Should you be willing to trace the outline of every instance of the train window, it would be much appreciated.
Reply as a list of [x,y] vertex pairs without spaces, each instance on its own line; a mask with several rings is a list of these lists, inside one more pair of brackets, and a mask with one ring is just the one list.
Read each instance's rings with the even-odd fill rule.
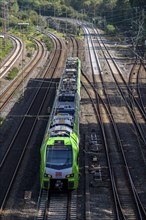
[[47,168],[58,169],[63,169],[72,167],[72,163],[73,157],[72,152],[72,148],[71,146],[67,146],[63,145],[65,146],[49,146],[47,150],[46,161],[46,166]]

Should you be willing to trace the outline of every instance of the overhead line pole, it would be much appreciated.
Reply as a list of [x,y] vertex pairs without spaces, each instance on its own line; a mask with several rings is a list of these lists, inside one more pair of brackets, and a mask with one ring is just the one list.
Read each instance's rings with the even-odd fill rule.
[[6,41],[6,37],[7,29],[6,25],[7,27],[7,21],[6,8],[6,4],[8,3],[3,2],[1,3],[2,15],[2,30],[4,37],[4,41],[3,42],[5,48]]

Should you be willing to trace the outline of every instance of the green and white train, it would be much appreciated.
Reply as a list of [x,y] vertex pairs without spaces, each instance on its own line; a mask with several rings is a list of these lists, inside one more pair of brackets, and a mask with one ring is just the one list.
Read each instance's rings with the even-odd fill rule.
[[80,60],[76,57],[69,57],[66,61],[65,68],[59,84],[54,103],[46,130],[45,134],[41,148],[41,154],[40,177],[40,184],[42,189],[67,189],[72,190],[77,188],[78,186],[79,167],[78,164],[79,142],[79,120],[80,98]]

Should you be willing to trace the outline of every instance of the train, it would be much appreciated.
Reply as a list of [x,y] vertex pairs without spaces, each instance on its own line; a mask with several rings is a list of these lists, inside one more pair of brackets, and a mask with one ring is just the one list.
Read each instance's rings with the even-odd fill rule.
[[78,162],[79,148],[79,128],[80,106],[80,69],[81,63],[79,57],[68,57],[65,63],[65,67],[61,76],[57,90],[54,102],[48,122],[42,144],[40,152],[41,156],[40,171],[40,185],[41,189],[57,189],[61,190],[65,189],[70,190],[74,190],[78,188],[79,178],[79,166]]

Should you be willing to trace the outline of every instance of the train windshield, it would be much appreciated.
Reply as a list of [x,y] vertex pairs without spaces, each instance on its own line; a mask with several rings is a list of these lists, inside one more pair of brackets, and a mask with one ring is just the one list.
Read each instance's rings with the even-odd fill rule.
[[63,169],[72,167],[72,162],[73,158],[72,153],[72,147],[70,146],[49,146],[47,150],[46,167],[54,169]]

